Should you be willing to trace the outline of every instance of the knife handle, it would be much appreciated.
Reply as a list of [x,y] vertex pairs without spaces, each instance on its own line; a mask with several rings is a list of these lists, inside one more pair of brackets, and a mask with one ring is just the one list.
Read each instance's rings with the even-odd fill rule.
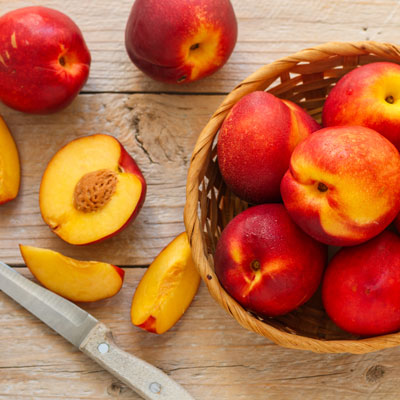
[[80,350],[128,386],[138,394],[147,400],[195,400],[186,390],[158,368],[120,349],[113,341],[111,331],[103,323],[98,323],[89,333],[80,346]]

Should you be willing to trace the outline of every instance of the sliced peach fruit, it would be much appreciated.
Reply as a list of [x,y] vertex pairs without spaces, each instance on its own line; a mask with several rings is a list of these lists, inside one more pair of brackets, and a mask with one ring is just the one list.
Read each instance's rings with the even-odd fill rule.
[[173,326],[180,318],[189,306],[197,291],[200,281],[200,276],[195,267],[191,254],[191,249],[185,232],[178,236],[165,248],[161,252],[154,260],[139,283],[133,298],[131,310],[131,320],[133,324],[151,332],[160,334],[165,332]]
[[93,261],[79,261],[65,256],[55,251],[30,246],[20,245],[20,250],[27,267],[39,282],[48,289],[70,300],[78,302],[91,302],[107,298],[116,294],[122,286],[124,277],[124,270],[111,264]]
[[0,194],[0,204],[7,202],[15,198],[18,194],[20,183],[20,165],[18,151],[14,140],[3,118],[0,115]]
[[41,182],[39,199],[41,213],[44,220],[57,235],[70,244],[82,245],[97,242],[114,235],[120,231],[136,217],[144,201],[146,192],[146,182],[138,166],[116,138],[102,133],[76,139],[69,143],[56,153],[49,163],[45,171]]

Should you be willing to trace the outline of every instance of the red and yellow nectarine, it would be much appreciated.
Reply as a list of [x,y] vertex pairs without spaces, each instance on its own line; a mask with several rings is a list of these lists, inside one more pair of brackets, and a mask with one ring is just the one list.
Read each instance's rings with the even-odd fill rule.
[[225,119],[219,133],[217,148],[218,154],[218,164],[224,180],[234,193],[242,199],[255,204],[280,200],[280,182],[288,167],[291,154],[296,145],[320,127],[305,111],[290,101],[283,101],[266,92],[257,91],[247,95],[235,104]]
[[400,208],[400,156],[394,145],[377,132],[365,127],[350,126],[329,127],[316,132],[297,146],[292,155],[289,169],[283,178],[281,184],[281,192],[284,203],[291,217],[304,231],[316,239],[324,243],[337,246],[358,244],[371,238],[385,229],[396,216]]
[[218,242],[214,258],[215,270],[220,282],[227,292],[245,308],[263,316],[275,316],[287,313],[306,302],[316,290],[320,282],[327,255],[327,247],[307,235],[293,223],[283,205],[279,204],[265,204],[252,207],[244,211],[231,220],[223,231]]
[[230,0],[135,0],[126,26],[125,43],[128,54],[134,64],[153,79],[171,83],[186,83],[200,79],[213,73],[225,64],[233,50],[237,37],[237,22]]
[[377,62],[362,66],[351,71],[341,78],[329,94],[324,104],[322,117],[324,126],[353,125],[361,125],[375,130],[384,136],[400,150],[400,66],[394,63],[386,62]]
[[144,201],[146,192],[146,182],[138,166],[116,138],[103,134],[97,134],[73,140],[56,153],[49,163],[44,173],[41,184],[39,197],[40,207],[43,219],[56,234],[68,243],[79,245],[93,243],[107,238],[114,235],[120,231],[136,217]]
[[91,59],[90,54],[79,28],[69,17],[58,11],[45,7],[35,6],[18,9],[5,14],[0,19],[0,100],[10,107],[25,112],[42,114],[55,112],[69,105],[79,92],[88,78]]

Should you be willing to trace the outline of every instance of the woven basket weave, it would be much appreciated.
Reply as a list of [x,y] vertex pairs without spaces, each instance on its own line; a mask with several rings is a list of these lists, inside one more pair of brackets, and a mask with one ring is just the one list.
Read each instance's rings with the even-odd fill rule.
[[217,242],[224,227],[237,214],[247,208],[247,204],[231,193],[224,183],[220,174],[216,158],[216,136],[221,125],[232,106],[248,93],[258,90],[265,90],[281,98],[292,100],[303,108],[319,122],[324,101],[330,90],[341,76],[360,65],[378,61],[392,61],[400,64],[400,48],[391,44],[365,41],[361,42],[331,42],[308,49],[278,60],[261,68],[247,78],[230,93],[215,112],[199,136],[192,157],[187,180],[187,199],[184,214],[185,225],[192,248],[193,259],[202,278],[206,283],[211,294],[224,309],[230,314],[245,328],[268,338],[281,346],[306,350],[322,353],[365,353],[399,345],[400,341],[400,333],[366,338],[359,338],[344,332],[334,325],[323,310],[319,291],[307,304],[284,316],[262,320],[245,310],[224,291],[215,274],[213,264],[213,256]]

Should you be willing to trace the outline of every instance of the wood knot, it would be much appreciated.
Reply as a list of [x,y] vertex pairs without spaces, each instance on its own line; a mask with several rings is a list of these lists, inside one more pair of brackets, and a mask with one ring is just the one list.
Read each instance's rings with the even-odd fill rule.
[[377,381],[383,377],[386,371],[385,369],[386,368],[381,365],[374,365],[367,370],[366,375],[366,380],[369,382],[373,383]]
[[125,392],[127,392],[129,389],[121,383],[119,382],[112,382],[110,386],[107,389],[108,394],[114,397],[118,397]]
[[78,182],[75,187],[74,194],[74,207],[79,211],[87,213],[97,211],[106,205],[110,200],[113,194],[115,193],[118,180],[116,172],[104,169],[91,172],[84,175]]

